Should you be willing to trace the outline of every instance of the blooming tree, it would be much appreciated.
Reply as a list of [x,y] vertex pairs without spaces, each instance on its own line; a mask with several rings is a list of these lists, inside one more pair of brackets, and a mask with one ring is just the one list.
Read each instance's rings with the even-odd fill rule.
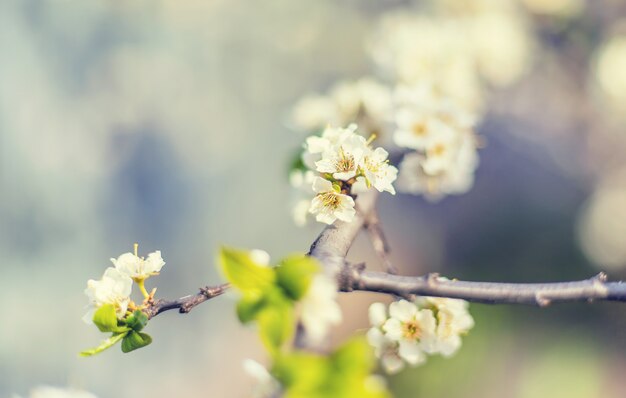
[[[429,19],[401,12],[385,16],[367,45],[378,75],[335,83],[325,94],[308,94],[294,105],[291,121],[296,129],[303,132],[303,142],[290,171],[290,182],[294,189],[293,217],[298,226],[315,221],[325,225],[307,253],[292,254],[273,263],[265,251],[222,247],[217,254],[217,265],[225,279],[219,284],[204,287],[196,294],[172,300],[156,297],[156,288],[146,287],[166,264],[159,250],[141,258],[136,243],[133,252],[120,254],[98,280],[88,280],[85,292],[90,307],[83,319],[107,335],[101,344],[80,354],[90,357],[118,344],[125,354],[153,343],[144,330],[152,318],[173,308],[183,313],[232,289],[239,297],[234,309],[242,324],[255,324],[270,361],[268,368],[251,360],[244,362],[244,370],[259,381],[255,397],[389,397],[383,378],[374,374],[379,360],[381,370],[390,374],[427,363],[429,356],[453,357],[474,325],[468,302],[527,304],[543,307],[557,302],[604,300],[626,301],[626,284],[608,281],[604,273],[583,281],[527,284],[459,281],[432,273],[415,277],[399,276],[388,258],[389,249],[375,209],[379,195],[414,194],[432,201],[467,192],[472,186],[483,141],[476,132],[487,105],[490,91],[518,80],[530,62],[530,50],[534,41],[526,22],[511,2],[477,1],[478,7],[465,9],[452,1],[433,2]],[[335,347],[328,347],[328,337],[343,318],[336,295],[356,291],[368,291],[392,296],[395,300],[388,306],[376,301],[369,309],[370,328]],[[368,271],[366,264],[350,264],[345,258],[359,231],[366,230],[376,251],[388,268],[383,272]],[[32,397],[90,397],[89,393],[61,391],[46,387],[33,392]],[[616,42],[606,51],[609,58],[623,42]],[[505,41],[492,39],[495,31],[511,40]],[[131,298],[134,285],[140,292],[139,301]]]

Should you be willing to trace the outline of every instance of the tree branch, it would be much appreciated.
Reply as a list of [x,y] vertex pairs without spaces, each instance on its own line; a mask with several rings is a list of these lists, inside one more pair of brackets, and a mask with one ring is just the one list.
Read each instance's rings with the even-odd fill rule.
[[389,257],[391,250],[389,244],[382,227],[377,211],[373,209],[365,219],[364,229],[366,230],[368,234],[373,247],[389,274],[398,274],[397,270],[390,260]]
[[166,300],[160,299],[149,303],[147,308],[144,311],[150,319],[159,314],[169,310],[178,309],[180,313],[188,313],[196,306],[208,300],[221,295],[231,286],[227,283],[211,287],[211,285],[200,289],[199,293],[183,297],[176,300]]
[[615,301],[626,301],[626,282],[607,282],[606,274],[601,273],[591,278],[580,281],[549,283],[507,283],[475,282],[443,279],[437,274],[415,277],[400,276],[379,272],[364,271],[356,267],[348,267],[343,274],[343,280],[342,290],[347,291],[357,290],[393,294],[401,296],[413,295],[457,298],[469,301],[492,304],[519,304],[536,305],[544,307],[553,303],[583,301],[592,302],[596,300]]
[[[500,283],[448,280],[436,274],[414,277],[400,276],[390,272],[376,272],[364,270],[364,266],[356,266],[346,263],[346,256],[359,231],[366,226],[371,227],[378,191],[371,191],[360,195],[356,202],[358,212],[353,221],[349,223],[338,221],[324,228],[310,248],[309,255],[316,258],[324,265],[326,272],[338,279],[341,292],[364,291],[384,293],[402,297],[408,297],[417,295],[456,298],[474,302],[494,304],[523,304],[543,306],[558,302],[591,301],[597,300],[626,302],[626,282],[607,282],[605,273],[601,273],[592,278],[580,281],[549,283]],[[149,304],[145,311],[150,318],[173,309],[178,309],[180,313],[186,313],[205,301],[221,295],[229,288],[229,283],[216,286],[201,288],[199,293],[174,300],[157,300]],[[373,236],[376,252],[383,251],[386,256],[384,236]]]

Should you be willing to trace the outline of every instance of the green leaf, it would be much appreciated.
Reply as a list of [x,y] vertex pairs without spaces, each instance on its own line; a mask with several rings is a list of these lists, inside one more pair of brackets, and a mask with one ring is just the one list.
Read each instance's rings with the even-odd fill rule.
[[111,332],[120,333],[124,332],[128,330],[128,328],[122,326],[118,326],[118,321],[114,304],[105,304],[97,309],[94,314],[93,321],[98,328],[101,332]]
[[349,341],[329,356],[300,352],[295,352],[277,357],[272,368],[272,373],[284,387],[284,397],[289,398],[322,398],[326,397],[343,398],[388,398],[389,394],[383,385],[370,378],[373,363],[371,359],[371,351],[362,337]]
[[260,311],[263,309],[266,303],[263,296],[250,294],[245,294],[237,304],[236,310],[240,322],[244,324],[249,322],[255,319]]
[[84,357],[91,356],[98,354],[103,351],[109,348],[125,337],[128,332],[121,333],[115,333],[109,338],[105,340],[97,347],[80,352],[79,355]]
[[135,310],[132,314],[125,319],[126,325],[131,329],[135,331],[140,331],[147,325],[148,321],[148,316],[143,312],[139,310]]
[[152,342],[152,338],[147,334],[141,332],[131,331],[123,338],[121,350],[125,353],[127,353],[146,346]]
[[307,292],[314,275],[321,271],[321,267],[317,260],[309,256],[303,255],[292,255],[282,260],[278,267],[275,269],[278,285],[283,289],[287,296],[296,301],[302,298]]
[[273,285],[275,280],[274,269],[263,265],[257,264],[252,260],[248,251],[239,250],[223,247],[220,251],[218,261],[225,276],[232,285],[245,293],[247,292],[258,293],[267,289]]
[[282,345],[292,337],[295,325],[292,303],[284,298],[281,300],[273,300],[276,301],[266,305],[257,315],[260,336],[263,343],[271,354],[275,354]]
[[328,371],[328,359],[322,355],[303,352],[294,352],[277,358],[272,369],[272,373],[285,389],[285,397],[291,398],[312,397],[318,397],[320,388],[324,383],[327,377]]
[[345,375],[351,374],[364,375],[368,374],[375,364],[371,349],[363,337],[356,337],[351,339],[336,350],[331,357],[333,365],[337,371],[341,372]]

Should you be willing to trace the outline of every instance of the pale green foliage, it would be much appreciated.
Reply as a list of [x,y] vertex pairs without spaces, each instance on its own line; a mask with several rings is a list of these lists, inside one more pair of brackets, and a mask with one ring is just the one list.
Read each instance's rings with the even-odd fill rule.
[[295,305],[305,299],[312,285],[313,279],[323,270],[317,261],[309,256],[293,255],[282,260],[274,267],[256,263],[250,252],[229,248],[222,248],[219,257],[219,264],[225,276],[241,294],[241,298],[237,304],[237,314],[242,323],[248,323],[256,321],[261,339],[271,356],[274,365],[270,369],[272,378],[280,383],[285,397],[290,398],[354,397],[371,398],[384,398],[389,396],[382,382],[370,374],[375,364],[372,352],[362,338],[355,338],[328,355],[296,350],[286,343],[294,337],[296,325]]

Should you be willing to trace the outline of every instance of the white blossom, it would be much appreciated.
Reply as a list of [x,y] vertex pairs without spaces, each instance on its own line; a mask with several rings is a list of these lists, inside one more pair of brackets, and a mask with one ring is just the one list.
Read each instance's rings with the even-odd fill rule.
[[259,249],[252,249],[254,250],[250,250],[249,254],[250,258],[255,264],[263,266],[268,266],[270,265],[270,261],[271,259],[269,253],[263,250]]
[[351,124],[346,128],[327,126],[320,136],[313,135],[306,139],[302,156],[302,161],[309,169],[314,170],[316,169],[316,162],[322,159],[322,154],[331,150],[341,144],[345,140],[355,134],[357,128],[356,124]]
[[431,309],[436,315],[437,322],[435,342],[431,353],[438,353],[446,357],[451,357],[462,345],[461,336],[467,333],[474,325],[474,321],[468,310],[468,305],[467,301],[456,299],[432,297],[426,297],[418,299],[418,304],[425,308]]
[[398,342],[399,346],[398,352],[400,357],[412,365],[425,361],[425,354],[433,351],[435,342],[436,322],[432,311],[428,309],[419,309],[416,304],[404,300],[400,300],[391,304],[389,308],[390,317],[384,324],[382,328],[386,336],[392,340]]
[[376,189],[380,192],[386,191],[392,194],[395,194],[395,190],[392,184],[397,179],[398,169],[388,163],[388,152],[382,148],[379,147],[374,150],[367,150],[364,156],[362,169],[368,182]]
[[341,310],[336,300],[338,292],[338,287],[336,281],[332,278],[324,274],[319,274],[314,276],[308,289],[305,295],[300,302],[300,317],[305,333],[306,339],[314,345],[319,343],[327,336],[329,327],[340,323],[342,318]]
[[315,194],[312,189],[312,185],[315,178],[315,173],[310,170],[303,171],[303,170],[296,169],[291,172],[289,178],[291,186],[295,188],[292,201],[292,216],[294,221],[297,226],[302,226],[306,225],[310,217],[309,209],[311,205],[311,201]]
[[122,273],[114,267],[108,267],[100,280],[89,280],[85,292],[89,300],[90,309],[83,319],[86,323],[92,323],[94,314],[96,309],[106,304],[112,304],[115,306],[117,317],[122,318],[125,314],[128,307],[133,281],[128,275]]
[[267,370],[263,365],[251,359],[245,359],[242,364],[245,372],[252,377],[258,382],[252,392],[252,398],[267,398],[274,397],[280,388],[280,384]]
[[331,173],[335,179],[347,181],[356,176],[357,173],[362,164],[367,147],[366,139],[361,136],[353,134],[340,142],[326,149],[322,154],[321,160],[315,162],[316,170],[321,173]]
[[338,219],[345,222],[351,222],[356,214],[354,200],[349,196],[336,191],[331,182],[320,177],[316,177],[313,183],[313,191],[318,194],[312,200],[309,212],[316,215],[316,220],[327,224],[331,224]]
[[[454,146],[445,147],[448,156],[436,156],[432,153],[430,163],[427,155],[416,152],[405,155],[399,167],[400,171],[396,185],[399,191],[414,194],[424,194],[428,200],[437,200],[448,194],[461,194],[467,192],[474,183],[474,172],[478,165],[478,156],[474,137],[468,134],[461,137],[461,141]],[[429,173],[424,169],[427,164],[429,168]]]
[[387,319],[386,306],[382,303],[373,303],[369,309],[369,317],[371,326],[366,335],[368,342],[374,349],[375,356],[380,359],[385,371],[390,374],[395,374],[404,368],[405,364],[404,360],[399,355],[399,344],[385,335],[381,328]]
[[33,389],[30,393],[30,398],[96,398],[96,396],[89,392],[81,390],[75,389],[71,389],[61,388],[49,386],[41,386]]
[[298,102],[294,108],[292,119],[296,127],[309,131],[314,131],[322,129],[329,125],[345,126],[351,123],[358,123],[366,134],[380,133],[387,122],[392,109],[391,90],[386,85],[382,84],[371,78],[363,78],[356,81],[342,81],[333,86],[327,95],[312,95],[305,97]]
[[126,275],[136,280],[145,279],[151,276],[158,274],[165,263],[161,256],[161,251],[156,251],[149,254],[147,258],[140,257],[130,252],[120,255],[117,259],[111,258],[111,261],[117,270]]

